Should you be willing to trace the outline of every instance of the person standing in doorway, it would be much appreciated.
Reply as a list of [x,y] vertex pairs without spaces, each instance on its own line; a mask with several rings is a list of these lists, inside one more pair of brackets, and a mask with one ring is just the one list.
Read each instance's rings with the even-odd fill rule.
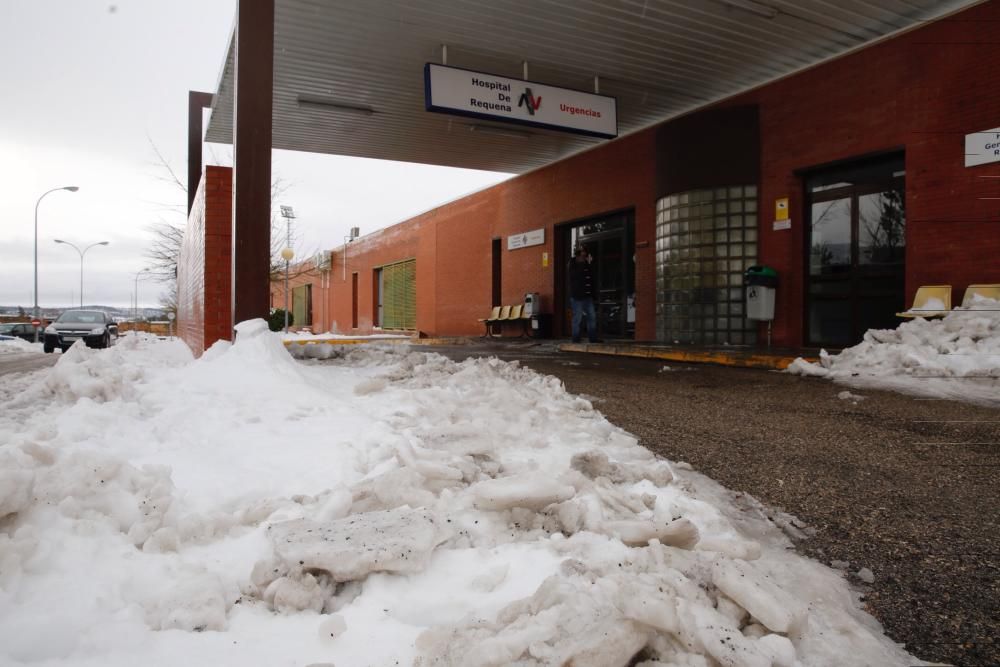
[[597,329],[595,303],[595,285],[591,265],[592,258],[584,247],[580,246],[576,250],[574,258],[570,263],[569,269],[570,287],[570,300],[572,312],[572,342],[580,342],[580,333],[581,322],[586,315],[587,321],[587,332],[590,343],[597,343]]

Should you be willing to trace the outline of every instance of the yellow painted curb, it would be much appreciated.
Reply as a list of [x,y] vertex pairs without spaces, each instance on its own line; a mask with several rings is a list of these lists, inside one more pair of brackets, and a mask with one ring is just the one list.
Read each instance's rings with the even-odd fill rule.
[[472,340],[466,337],[444,338],[426,338],[408,337],[406,338],[317,338],[298,340],[282,340],[285,346],[318,344],[341,345],[384,343],[400,344],[405,343],[428,346],[447,345],[467,345]]
[[[717,350],[695,350],[669,349],[640,346],[569,343],[560,346],[560,351],[582,352],[618,356],[649,358],[691,363],[707,363],[725,366],[785,370],[798,356],[793,356],[761,353]],[[816,362],[816,358],[804,357],[808,361]]]
[[414,339],[406,338],[390,338],[372,339],[350,338],[340,339],[328,338],[325,339],[287,340],[282,341],[285,346],[319,344],[342,345],[350,345],[372,343],[411,343]]

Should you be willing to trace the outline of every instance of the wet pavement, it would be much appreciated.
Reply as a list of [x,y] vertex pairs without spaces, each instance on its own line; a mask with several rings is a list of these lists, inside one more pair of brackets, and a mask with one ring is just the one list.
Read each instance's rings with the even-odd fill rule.
[[[922,659],[962,665],[1000,665],[1000,410],[943,400],[921,399],[890,392],[850,389],[864,400],[838,399],[845,387],[823,380],[769,371],[562,352],[552,342],[487,343],[419,348],[460,360],[470,356],[496,356],[560,378],[570,392],[586,395],[609,420],[637,436],[643,445],[672,460],[683,460],[733,490],[746,492],[765,504],[796,516],[816,532],[796,545],[801,553],[840,567],[858,590],[864,607],[882,623],[888,635]],[[868,584],[855,574],[866,567],[875,578]]]
[[20,354],[8,354],[0,355],[0,377],[12,373],[22,373],[34,371],[54,365],[58,358],[58,354],[40,354],[31,352]]

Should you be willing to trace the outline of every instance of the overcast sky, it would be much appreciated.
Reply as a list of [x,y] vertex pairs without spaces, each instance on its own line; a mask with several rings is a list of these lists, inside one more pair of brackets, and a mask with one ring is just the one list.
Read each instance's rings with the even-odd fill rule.
[[[84,270],[84,302],[126,306],[131,302],[135,274],[147,264],[142,255],[149,242],[148,226],[160,220],[183,221],[184,193],[165,181],[150,142],[154,142],[181,179],[186,178],[187,91],[214,91],[233,20],[234,0],[0,0],[0,85],[5,103],[0,106],[0,305],[32,305],[34,212],[39,195],[53,188],[76,184],[78,193],[54,192],[43,199],[38,213],[39,299],[41,306],[68,306],[79,302],[80,257],[72,248],[53,242],[58,238],[82,247],[105,240],[111,243],[87,251]],[[281,201],[295,206],[301,249],[310,251],[338,246],[352,225],[368,233],[503,179],[505,175],[418,165],[275,151],[273,172],[289,186]],[[162,286],[150,281],[139,281],[139,305],[156,306]],[[215,154],[224,159],[229,147],[215,147]]]

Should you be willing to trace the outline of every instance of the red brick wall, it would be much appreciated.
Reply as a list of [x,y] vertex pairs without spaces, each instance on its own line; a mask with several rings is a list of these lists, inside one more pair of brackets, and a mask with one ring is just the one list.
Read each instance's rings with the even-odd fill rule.
[[[996,85],[1000,64],[1000,44],[995,35],[1000,22],[1000,2],[992,1],[726,101],[724,105],[759,104],[761,124],[760,261],[778,269],[783,278],[777,296],[774,340],[777,345],[801,345],[804,336],[805,212],[803,182],[795,171],[871,153],[901,148],[906,152],[906,202],[907,224],[906,284],[908,304],[921,284],[950,284],[954,286],[953,302],[960,299],[968,283],[1000,283],[1000,201],[981,198],[1000,195],[1000,163],[964,168],[964,134],[1000,126],[1000,86]],[[790,231],[772,231],[774,199],[788,196],[793,225]]]
[[[1000,48],[993,31],[1000,22],[1000,3],[995,0],[722,102],[718,106],[757,104],[760,112],[761,156],[759,260],[778,269],[782,277],[773,334],[775,345],[799,346],[803,343],[805,252],[803,185],[799,170],[888,150],[905,149],[907,200],[907,299],[920,284],[951,283],[958,301],[967,283],[1000,282],[1000,201],[983,198],[1000,196],[1000,178],[1000,164],[964,168],[964,134],[1000,126],[1000,89],[995,78],[1000,69]],[[610,143],[446,205],[357,242],[351,246],[347,280],[342,280],[340,254],[336,252],[328,303],[335,329],[350,333],[350,271],[360,271],[359,334],[371,331],[372,269],[379,264],[416,256],[418,277],[418,328],[431,335],[478,334],[477,321],[491,306],[491,239],[503,238],[503,303],[519,302],[525,291],[540,291],[544,310],[554,310],[554,224],[634,206],[636,229],[637,340],[655,337],[654,176],[656,158],[652,129]],[[539,228],[546,228],[546,245],[507,252],[506,236]],[[791,231],[772,231],[774,199],[789,196],[793,223]],[[542,267],[542,252],[549,252],[550,266]]]
[[185,231],[178,267],[178,333],[196,355],[200,355],[204,350],[218,340],[231,340],[231,272],[232,168],[206,166]]
[[[353,242],[348,248],[347,275],[343,275],[343,247],[334,249],[327,309],[333,317],[321,326],[342,333],[371,333],[374,304],[374,269],[382,265],[415,257],[417,280],[417,329],[427,335],[478,335],[483,328],[476,320],[489,312],[492,304],[492,238],[502,238],[502,302],[520,304],[526,291],[540,292],[543,311],[553,313],[555,257],[554,225],[619,209],[635,209],[636,241],[646,247],[637,247],[637,301],[642,305],[636,335],[650,340],[655,334],[655,267],[652,241],[654,237],[654,156],[652,132],[642,132],[489,188]],[[509,251],[505,248],[507,236],[540,228],[546,229],[544,245]],[[351,273],[359,272],[359,328],[351,329]],[[548,252],[549,266],[543,266],[542,255]]]

